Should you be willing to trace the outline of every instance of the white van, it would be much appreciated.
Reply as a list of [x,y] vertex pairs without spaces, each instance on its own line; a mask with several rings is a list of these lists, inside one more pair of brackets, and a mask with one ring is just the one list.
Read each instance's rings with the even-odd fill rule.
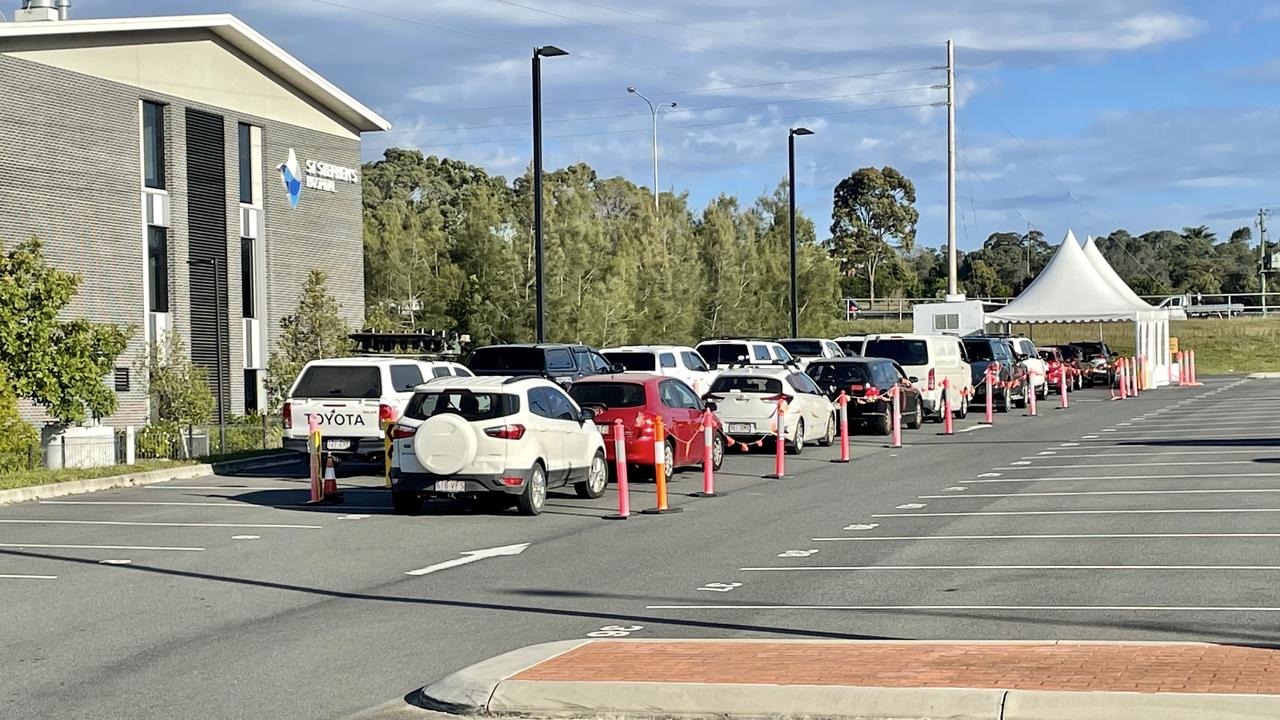
[[748,338],[722,338],[700,342],[696,347],[697,352],[704,358],[713,369],[719,370],[752,366],[795,366],[796,362],[786,348],[777,342]]
[[384,426],[400,418],[416,387],[435,377],[469,377],[474,374],[461,364],[441,361],[424,361],[405,358],[366,356],[315,360],[306,364],[291,387],[282,409],[284,449],[307,453],[308,417],[313,415],[317,420],[324,452],[375,460],[384,455]]
[[646,372],[680,379],[700,395],[708,391],[717,374],[694,348],[683,346],[657,345],[635,345],[601,349],[600,353],[611,363],[620,364],[629,372]]
[[968,397],[972,391],[970,370],[959,337],[941,335],[900,334],[869,334],[864,341],[861,354],[865,357],[878,357],[891,359],[899,363],[908,376],[916,379],[926,411],[934,420],[941,419],[943,380],[947,379],[954,393],[951,397],[953,417],[963,418],[968,414]]

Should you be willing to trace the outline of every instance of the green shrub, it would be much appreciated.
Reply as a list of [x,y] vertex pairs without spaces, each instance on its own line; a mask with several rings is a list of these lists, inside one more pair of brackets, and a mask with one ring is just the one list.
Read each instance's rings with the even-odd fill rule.
[[183,453],[182,437],[183,433],[182,429],[176,422],[161,420],[149,424],[141,428],[137,433],[135,439],[135,451],[137,456],[141,458],[171,458],[180,457]]
[[18,413],[17,399],[12,386],[0,372],[0,473],[10,472],[26,469],[32,458],[38,458],[40,447],[39,434],[33,426],[21,419]]
[[[256,413],[230,419],[226,429],[226,441],[227,447],[221,450],[222,454],[281,447],[283,432],[279,424],[268,419],[266,430],[266,443],[264,447],[263,415]],[[214,434],[213,427],[210,434]]]

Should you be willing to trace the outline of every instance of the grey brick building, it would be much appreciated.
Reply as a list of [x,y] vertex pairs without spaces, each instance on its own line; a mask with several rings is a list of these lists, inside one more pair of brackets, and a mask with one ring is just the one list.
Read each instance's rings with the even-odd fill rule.
[[[222,374],[221,409],[229,418],[261,407],[261,379],[282,318],[296,306],[302,283],[312,268],[322,268],[349,324],[359,327],[363,311],[360,133],[388,129],[388,123],[231,15],[215,15],[93,20],[58,20],[56,10],[35,7],[19,14],[22,21],[0,24],[0,242],[7,249],[30,235],[42,238],[50,264],[82,274],[82,286],[69,312],[74,316],[133,328],[132,340],[117,365],[131,371],[127,386],[117,372],[119,410],[105,422],[118,426],[143,424],[150,410],[134,368],[148,345],[171,331],[182,334],[194,360],[208,368],[211,384]],[[297,181],[298,193],[292,198],[284,178]]]

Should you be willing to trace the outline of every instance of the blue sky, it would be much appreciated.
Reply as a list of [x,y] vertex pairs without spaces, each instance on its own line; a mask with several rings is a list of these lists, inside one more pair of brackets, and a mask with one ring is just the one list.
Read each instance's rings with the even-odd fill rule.
[[[1222,236],[1250,221],[1258,207],[1280,204],[1271,188],[1280,158],[1280,1],[1074,0],[854,0],[701,0],[272,0],[75,0],[75,18],[231,11],[393,122],[393,132],[365,136],[365,159],[375,159],[387,146],[409,146],[473,162],[510,178],[529,164],[529,54],[533,45],[556,44],[572,54],[543,62],[547,168],[584,160],[604,176],[621,175],[651,188],[649,110],[624,89],[632,84],[656,101],[675,100],[679,109],[660,117],[660,187],[689,193],[695,209],[723,191],[749,200],[785,178],[787,129],[802,124],[818,133],[798,140],[798,203],[826,233],[833,185],[859,166],[893,164],[915,181],[921,215],[917,242],[934,247],[945,242],[945,113],[942,89],[945,39],[954,38],[959,79],[959,244],[976,248],[989,233],[1036,226],[1056,241],[1070,226],[1079,235],[1208,224]],[[0,0],[6,14],[16,2]]]

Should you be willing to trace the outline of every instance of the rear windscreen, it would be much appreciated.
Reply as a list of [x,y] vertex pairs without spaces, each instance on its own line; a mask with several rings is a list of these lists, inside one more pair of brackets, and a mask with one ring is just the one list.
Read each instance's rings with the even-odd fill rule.
[[514,414],[519,408],[519,399],[514,395],[501,393],[479,392],[472,392],[468,390],[457,389],[422,392],[416,393],[406,407],[405,416],[412,419],[423,420],[436,415],[448,413],[456,414],[469,421],[478,421],[491,420]]
[[633,352],[611,351],[603,353],[604,357],[612,363],[621,364],[627,371],[638,372],[655,371],[655,361],[653,353],[643,352]]
[[304,371],[290,396],[297,398],[347,398],[372,399],[381,397],[381,381],[379,368],[372,366],[311,366]]
[[866,357],[893,359],[903,366],[919,366],[929,364],[929,356],[927,342],[920,340],[894,339],[867,340],[863,354]]
[[820,342],[807,340],[784,340],[779,343],[793,356],[806,357],[821,357],[823,354],[823,349]]
[[471,370],[479,372],[503,371],[512,374],[540,374],[544,372],[544,351],[539,348],[517,347],[497,347],[478,348],[470,357],[467,364]]
[[698,346],[697,350],[707,362],[713,365],[720,364],[731,364],[748,362],[752,359],[746,344],[732,343],[713,343]]
[[981,341],[966,341],[963,343],[967,356],[970,361],[990,361],[994,360],[992,344]]
[[595,405],[607,408],[634,407],[645,405],[645,394],[643,385],[632,383],[581,382],[576,383],[569,388],[569,394],[580,407]]
[[1081,355],[1080,349],[1069,345],[1065,345],[1063,346],[1057,346],[1057,347],[1065,359],[1070,360],[1078,359]]
[[782,394],[782,383],[779,379],[753,376],[721,376],[715,380],[711,388],[710,393],[725,393],[736,390],[741,392],[756,393]]
[[851,356],[860,356],[862,353],[862,341],[841,341],[837,340],[837,345],[847,354]]
[[1087,353],[1091,355],[1101,355],[1105,354],[1104,346],[1100,343],[1085,342],[1087,343],[1073,343],[1082,349]]
[[868,366],[861,363],[819,363],[808,366],[807,373],[820,387],[834,385],[841,387],[856,384],[863,384],[869,382]]

